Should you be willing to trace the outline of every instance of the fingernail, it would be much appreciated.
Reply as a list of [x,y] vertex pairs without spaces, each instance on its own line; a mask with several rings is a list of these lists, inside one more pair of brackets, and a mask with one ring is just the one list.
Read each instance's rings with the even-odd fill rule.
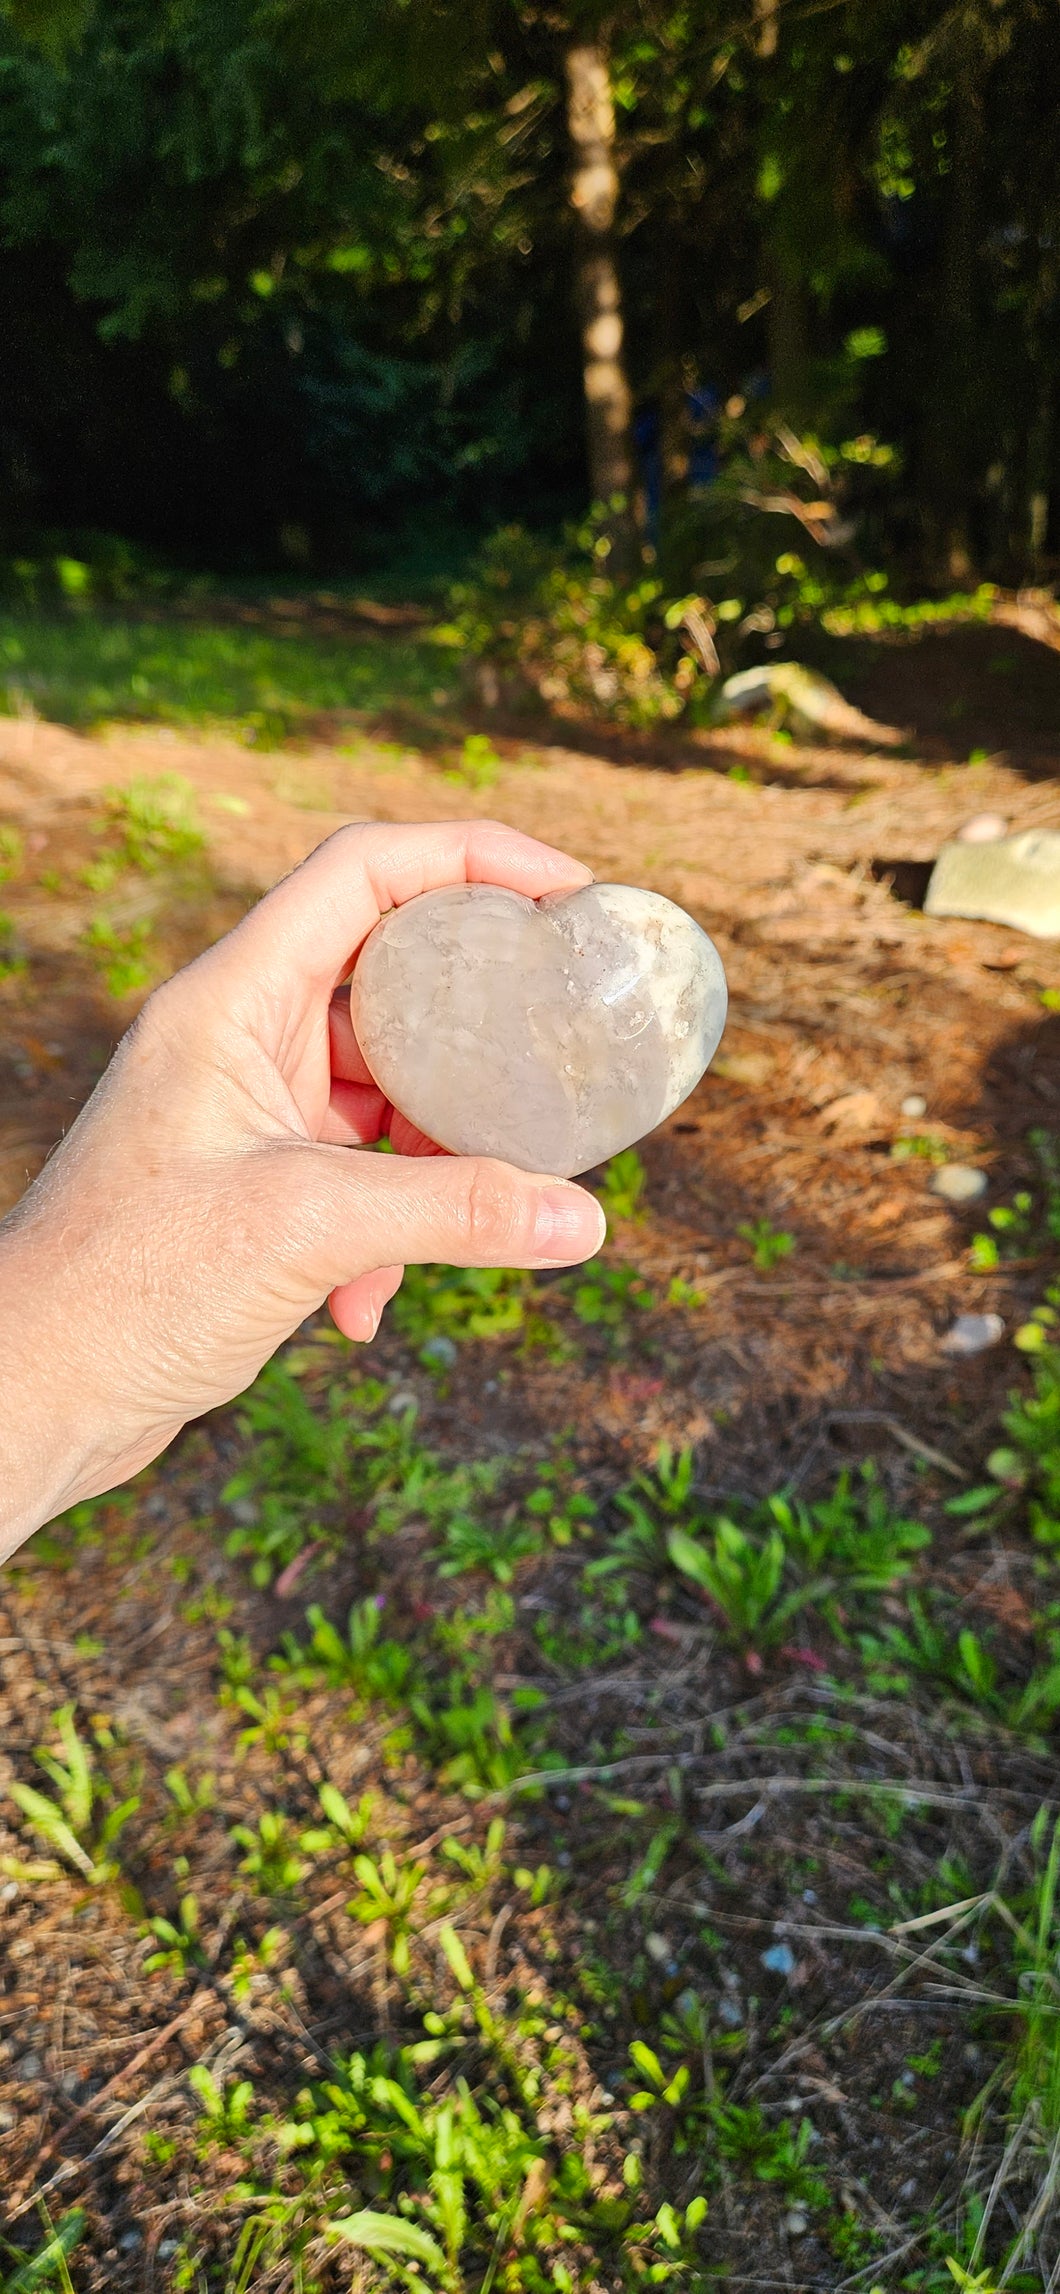
[[606,1221],[600,1205],[586,1190],[574,1186],[556,1185],[542,1190],[537,1200],[533,1239],[534,1254],[544,1261],[559,1264],[579,1261],[592,1256],[601,1246],[606,1234]]

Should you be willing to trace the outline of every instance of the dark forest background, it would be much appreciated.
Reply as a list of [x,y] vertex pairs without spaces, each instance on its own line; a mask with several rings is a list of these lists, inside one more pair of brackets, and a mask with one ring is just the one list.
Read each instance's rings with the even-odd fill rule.
[[173,560],[227,570],[357,571],[412,552],[426,561],[513,517],[545,530],[619,486],[653,540],[713,478],[740,405],[829,442],[881,442],[877,540],[921,582],[1040,576],[1060,542],[1055,496],[1057,440],[1060,10],[1047,0],[624,0],[610,10],[498,0],[12,0],[0,15],[0,548],[15,553],[42,532],[120,534]]

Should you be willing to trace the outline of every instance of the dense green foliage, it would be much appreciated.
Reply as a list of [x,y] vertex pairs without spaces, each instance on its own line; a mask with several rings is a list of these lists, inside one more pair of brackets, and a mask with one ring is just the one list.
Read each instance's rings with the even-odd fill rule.
[[616,222],[626,333],[651,531],[685,560],[689,503],[712,473],[719,410],[739,397],[832,444],[881,438],[894,450],[866,516],[932,575],[1006,574],[1042,564],[1048,545],[1057,356],[1055,112],[1060,88],[1060,23],[1047,0],[847,0],[826,9],[631,0],[609,12],[512,0],[336,7],[327,0],[10,0],[0,16],[0,275],[7,319],[0,355],[0,515],[12,547],[31,529],[120,531],[202,561],[364,564],[405,532],[479,530],[517,513],[545,526],[585,501],[579,340],[573,309],[563,58],[579,37],[607,43],[622,183]]

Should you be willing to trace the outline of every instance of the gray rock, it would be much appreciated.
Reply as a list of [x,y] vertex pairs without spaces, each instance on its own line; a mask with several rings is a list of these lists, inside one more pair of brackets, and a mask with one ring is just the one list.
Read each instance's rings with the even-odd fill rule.
[[1060,832],[1032,829],[986,843],[954,842],[944,846],[937,859],[925,897],[925,914],[936,917],[955,917],[999,923],[1043,939],[1060,938]]
[[438,1368],[446,1369],[454,1367],[458,1357],[458,1346],[448,1335],[440,1333],[427,1338],[420,1350],[420,1359],[425,1362]]
[[958,1163],[941,1165],[933,1174],[930,1183],[930,1190],[945,1201],[955,1205],[969,1204],[977,1200],[985,1193],[989,1183],[986,1173],[976,1168]]
[[909,1119],[920,1119],[927,1113],[927,1101],[923,1096],[917,1093],[907,1095],[902,1101],[900,1111],[903,1117]]
[[801,2237],[805,2235],[809,2226],[807,2217],[799,2208],[793,2208],[784,2216],[784,2228],[790,2237]]
[[951,1356],[964,1357],[973,1356],[997,1344],[1004,1335],[1004,1322],[998,1313],[966,1313],[958,1316],[941,1340],[941,1350]]

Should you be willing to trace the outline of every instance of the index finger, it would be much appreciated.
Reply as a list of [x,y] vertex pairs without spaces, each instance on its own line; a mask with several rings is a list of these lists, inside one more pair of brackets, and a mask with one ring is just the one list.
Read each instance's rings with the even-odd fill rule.
[[360,946],[384,913],[423,892],[462,882],[490,882],[537,899],[549,893],[577,890],[592,880],[592,871],[571,856],[497,821],[479,820],[408,825],[376,823],[341,828],[275,887],[210,955],[234,977],[281,989],[293,982],[330,994],[349,969]]

